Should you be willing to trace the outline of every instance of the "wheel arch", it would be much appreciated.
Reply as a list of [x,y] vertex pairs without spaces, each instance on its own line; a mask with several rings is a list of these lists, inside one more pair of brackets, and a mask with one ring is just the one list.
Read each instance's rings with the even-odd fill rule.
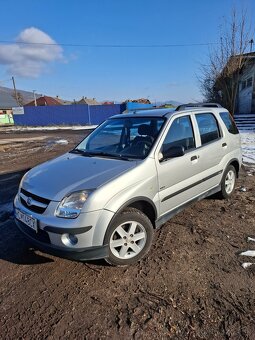
[[117,210],[112,219],[110,223],[111,223],[114,218],[120,213],[126,209],[129,208],[135,208],[139,210],[145,214],[150,220],[154,228],[156,228],[155,223],[155,222],[157,218],[157,209],[153,201],[145,197],[136,197],[131,199],[126,202]]
[[226,168],[230,165],[234,166],[234,169],[235,167],[237,177],[239,177],[239,172],[241,167],[239,162],[238,159],[235,158],[235,159],[230,160],[227,165],[225,169],[228,169]]

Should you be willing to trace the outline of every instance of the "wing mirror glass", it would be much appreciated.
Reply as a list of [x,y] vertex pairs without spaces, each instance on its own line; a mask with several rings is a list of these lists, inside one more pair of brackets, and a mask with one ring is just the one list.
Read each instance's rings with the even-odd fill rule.
[[180,157],[184,155],[185,154],[185,150],[183,146],[173,146],[164,151],[159,153],[159,161],[162,161],[171,158]]

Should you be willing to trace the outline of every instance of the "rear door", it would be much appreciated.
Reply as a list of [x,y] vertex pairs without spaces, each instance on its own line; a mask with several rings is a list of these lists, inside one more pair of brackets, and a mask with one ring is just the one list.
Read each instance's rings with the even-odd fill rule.
[[199,159],[199,169],[201,177],[202,182],[199,186],[201,192],[208,190],[216,186],[220,183],[222,175],[223,169],[222,161],[227,151],[227,143],[224,141],[222,132],[220,128],[219,123],[215,115],[211,112],[205,112],[203,113],[197,113],[193,116],[195,117],[194,124],[197,125],[197,129],[199,133],[199,147],[197,148],[197,152]]

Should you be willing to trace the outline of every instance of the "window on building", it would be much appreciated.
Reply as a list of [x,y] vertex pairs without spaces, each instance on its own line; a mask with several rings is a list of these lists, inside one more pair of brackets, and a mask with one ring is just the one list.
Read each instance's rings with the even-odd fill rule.
[[246,88],[246,81],[247,80],[241,82],[241,88],[242,90]]
[[252,85],[252,77],[251,77],[247,79],[247,83],[246,87],[251,87]]
[[220,134],[217,121],[213,114],[209,113],[204,113],[202,114],[197,114],[196,117],[197,122],[199,129],[201,140],[201,144],[203,145],[218,139],[219,137],[220,139]]

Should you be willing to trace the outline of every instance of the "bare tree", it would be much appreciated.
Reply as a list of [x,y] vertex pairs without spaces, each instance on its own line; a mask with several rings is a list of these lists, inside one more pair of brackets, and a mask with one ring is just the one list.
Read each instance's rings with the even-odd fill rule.
[[226,21],[221,32],[219,42],[215,48],[211,49],[209,56],[209,61],[208,65],[202,65],[201,70],[202,75],[199,79],[201,91],[206,101],[215,101],[220,103],[225,107],[233,114],[234,114],[241,72],[244,66],[249,60],[247,56],[249,41],[252,35],[251,26],[247,18],[246,11],[242,11],[239,15],[234,7],[231,15],[230,22]]
[[24,100],[23,96],[21,92],[17,91],[16,95],[15,92],[12,94],[12,97],[16,100],[17,104],[17,105],[22,106],[24,105]]

